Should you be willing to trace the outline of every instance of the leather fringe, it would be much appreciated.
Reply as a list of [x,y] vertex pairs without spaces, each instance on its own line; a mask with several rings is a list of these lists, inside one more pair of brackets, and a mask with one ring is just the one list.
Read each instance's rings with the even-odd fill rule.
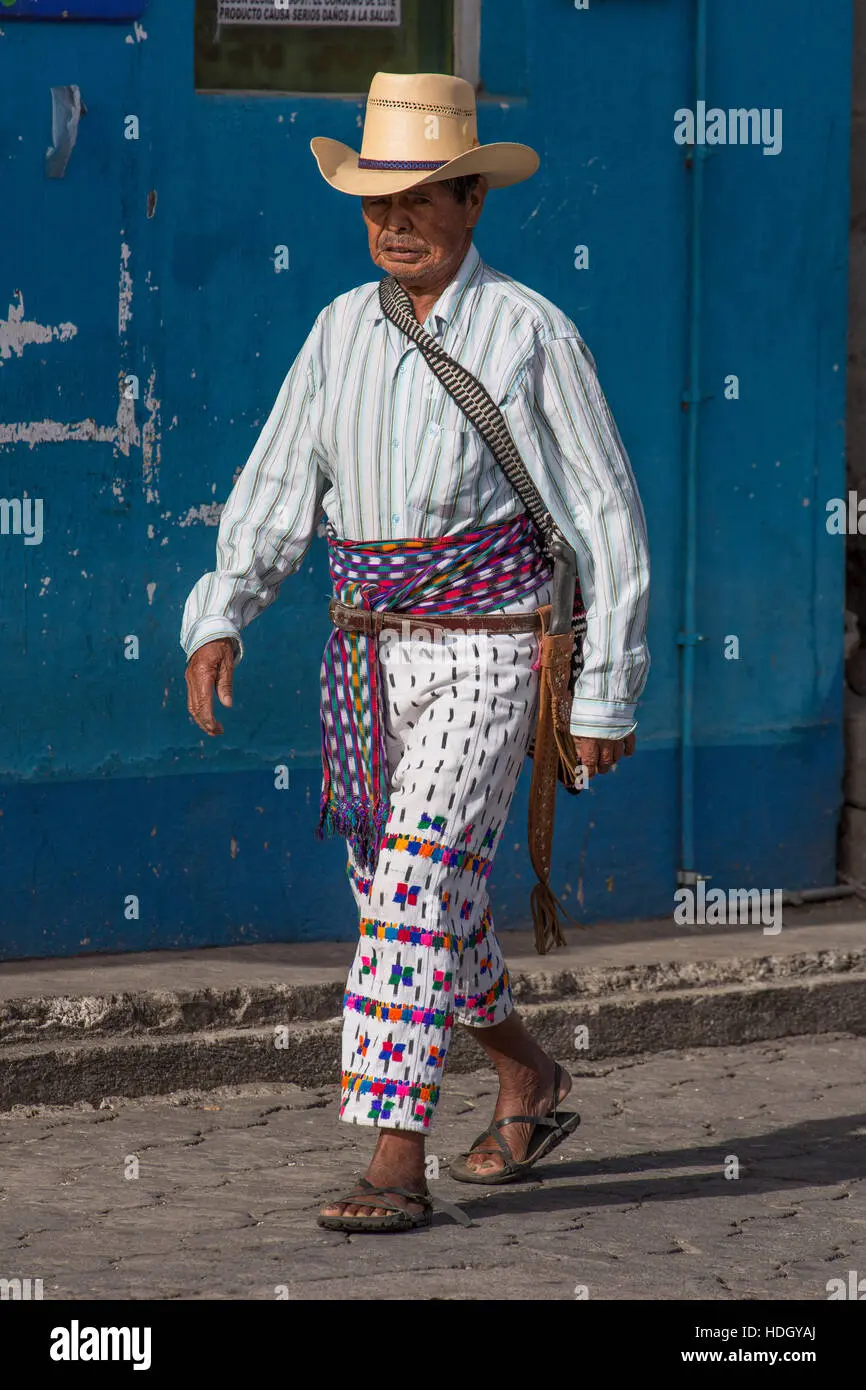
[[528,837],[531,862],[538,881],[531,891],[531,906],[535,935],[535,948],[540,955],[566,943],[563,927],[563,916],[573,920],[558,901],[550,886],[551,863],[557,787],[559,778],[573,782],[577,766],[577,752],[569,731],[570,700],[568,682],[571,666],[573,638],[571,634],[554,636],[544,633],[541,646],[538,719],[533,746],[533,767],[530,787]]
[[577,753],[573,738],[570,734],[564,734],[557,723],[554,723],[554,736],[561,765],[567,776],[569,782],[574,783],[577,769]]
[[548,884],[539,881],[534,885],[531,895],[531,907],[534,929],[536,951],[540,954],[545,954],[550,950],[567,944],[562,925],[560,913],[570,916],[556,898]]

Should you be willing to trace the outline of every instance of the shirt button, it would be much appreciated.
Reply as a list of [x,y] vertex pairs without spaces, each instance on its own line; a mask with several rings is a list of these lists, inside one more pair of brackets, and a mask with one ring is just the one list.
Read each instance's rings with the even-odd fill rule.
[[399,440],[396,436],[391,440],[393,448],[399,448]]
[[395,526],[399,525],[401,518],[399,514],[392,514],[391,521],[392,525]]

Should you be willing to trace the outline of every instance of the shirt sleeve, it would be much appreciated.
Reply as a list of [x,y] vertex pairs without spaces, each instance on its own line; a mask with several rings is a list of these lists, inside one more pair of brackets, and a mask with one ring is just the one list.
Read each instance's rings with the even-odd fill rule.
[[635,709],[649,670],[646,628],[649,586],[649,563],[645,516],[630,463],[600,385],[593,356],[576,332],[539,342],[527,367],[523,389],[514,395],[510,413],[516,442],[553,518],[576,552],[580,582],[587,611],[584,664],[572,705],[571,732],[584,737],[622,738],[636,727]]
[[274,601],[284,579],[299,567],[315,533],[328,483],[326,455],[320,441],[323,321],[327,310],[320,315],[283,382],[276,401],[254,447],[229,496],[221,516],[217,540],[216,570],[201,576],[189,595],[184,610],[180,640],[188,659],[204,643],[223,636],[233,639],[237,661],[243,657],[240,631]]

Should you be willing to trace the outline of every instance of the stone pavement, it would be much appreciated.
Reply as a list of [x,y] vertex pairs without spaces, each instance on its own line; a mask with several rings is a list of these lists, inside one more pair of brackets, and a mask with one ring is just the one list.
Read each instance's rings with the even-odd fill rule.
[[441,1165],[431,1191],[464,1206],[476,1224],[464,1230],[438,1214],[432,1228],[399,1235],[350,1237],[322,1231],[314,1224],[315,1207],[364,1167],[372,1132],[337,1122],[335,1086],[312,1090],[270,1084],[59,1108],[21,1107],[0,1116],[0,1278],[42,1278],[45,1298],[271,1299],[281,1295],[304,1300],[431,1299],[573,1300],[580,1285],[590,1299],[825,1300],[827,1280],[866,1270],[866,1037],[826,1035],[575,1065],[572,1098],[584,1118],[576,1137],[540,1170],[538,1182],[495,1189],[461,1185],[447,1177],[447,1159],[467,1146],[490,1117],[496,1081],[489,1071],[449,1076],[427,1153]]

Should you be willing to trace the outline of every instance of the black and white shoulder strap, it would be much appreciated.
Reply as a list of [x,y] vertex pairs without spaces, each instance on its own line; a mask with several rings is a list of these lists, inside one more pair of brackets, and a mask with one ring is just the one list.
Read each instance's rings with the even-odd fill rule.
[[520,499],[538,534],[541,549],[553,566],[552,606],[550,633],[562,633],[572,627],[575,634],[575,680],[582,661],[582,637],[585,630],[585,616],[575,619],[573,610],[577,572],[576,554],[556,525],[522,459],[500,410],[480,381],[445,351],[417,320],[408,294],[393,276],[386,276],[379,282],[378,293],[383,313],[417,345],[428,365],[448,393],[478,431]]
[[445,389],[476,428],[506,475],[538,532],[545,554],[552,560],[551,544],[560,534],[521,458],[501,412],[483,385],[470,371],[454,360],[418,322],[409,295],[393,276],[386,276],[379,283],[379,299],[384,314],[418,346],[427,363]]

